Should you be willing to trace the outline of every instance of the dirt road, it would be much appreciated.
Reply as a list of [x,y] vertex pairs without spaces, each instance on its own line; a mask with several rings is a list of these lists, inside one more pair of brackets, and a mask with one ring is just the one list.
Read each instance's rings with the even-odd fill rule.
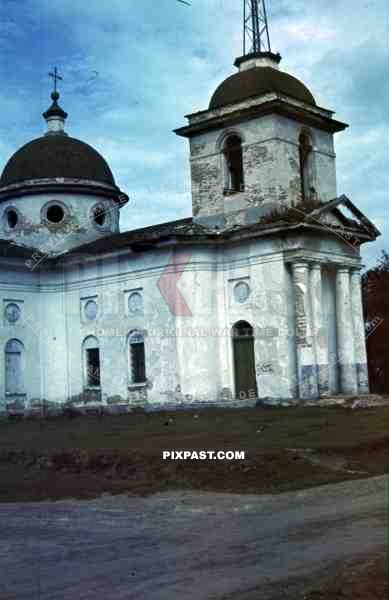
[[261,598],[288,598],[286,587],[293,582],[294,590],[299,590],[299,582],[340,561],[354,559],[359,560],[385,549],[388,477],[384,476],[279,495],[247,496],[207,493],[166,493],[146,498],[121,496],[100,498],[92,501],[71,501],[0,505],[0,599],[15,600],[108,600],[131,599],[160,600],[191,600]]

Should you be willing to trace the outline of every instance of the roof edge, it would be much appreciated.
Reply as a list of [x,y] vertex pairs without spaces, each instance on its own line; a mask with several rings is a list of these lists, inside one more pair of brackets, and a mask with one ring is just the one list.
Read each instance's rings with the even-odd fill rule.
[[[224,126],[226,122],[238,122],[255,118],[264,115],[274,113],[279,114],[296,119],[304,123],[308,123],[321,129],[334,133],[345,130],[350,125],[335,119],[330,116],[325,116],[312,109],[317,109],[317,107],[298,105],[294,103],[288,102],[288,97],[284,97],[278,94],[272,94],[272,98],[263,103],[242,107],[237,106],[236,110],[215,116],[193,123],[178,128],[173,130],[176,135],[189,138],[199,133]],[[212,111],[201,111],[201,114],[212,113]]]
[[52,178],[50,179],[42,179],[26,180],[21,182],[8,185],[0,188],[0,203],[10,198],[18,197],[22,196],[48,193],[52,192],[61,194],[70,193],[90,194],[117,199],[121,199],[121,204],[126,204],[129,200],[129,196],[123,192],[119,187],[90,180],[63,178]]

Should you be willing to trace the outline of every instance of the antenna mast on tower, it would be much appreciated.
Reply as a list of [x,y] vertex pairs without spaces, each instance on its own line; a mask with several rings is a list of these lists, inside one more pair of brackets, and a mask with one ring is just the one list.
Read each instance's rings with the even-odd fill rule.
[[271,52],[271,48],[266,8],[265,0],[243,0],[244,20],[243,43],[243,55],[261,52]]

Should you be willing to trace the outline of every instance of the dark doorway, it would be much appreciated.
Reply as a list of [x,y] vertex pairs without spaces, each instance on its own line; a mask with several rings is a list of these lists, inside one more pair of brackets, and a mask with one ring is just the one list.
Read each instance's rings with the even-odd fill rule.
[[234,369],[235,377],[235,394],[238,399],[253,399],[257,397],[257,389],[255,365],[254,342],[253,330],[250,324],[244,321],[240,321],[234,325],[232,330],[233,336]]
[[145,353],[144,342],[133,343],[133,341],[130,345],[131,354],[130,355],[132,378],[132,383],[136,384],[139,383],[144,383],[146,380],[145,357]]
[[87,385],[90,386],[100,387],[100,355],[99,348],[91,348],[86,350],[87,376]]

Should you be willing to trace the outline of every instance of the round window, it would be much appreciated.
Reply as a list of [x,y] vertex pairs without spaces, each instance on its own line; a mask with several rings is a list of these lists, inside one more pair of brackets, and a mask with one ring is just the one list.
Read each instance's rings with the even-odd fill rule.
[[6,213],[6,222],[9,229],[14,229],[16,226],[18,222],[18,215],[15,209],[9,209]]
[[5,308],[5,316],[6,320],[10,323],[15,323],[20,319],[21,313],[19,306],[15,303],[9,303]]
[[106,211],[104,206],[103,205],[99,205],[95,207],[94,208],[92,212],[92,216],[94,223],[100,227],[104,226],[106,223]]
[[135,292],[130,295],[128,302],[129,310],[130,313],[134,315],[143,313],[143,299],[142,295],[138,292]]
[[46,215],[47,219],[49,222],[57,224],[61,222],[64,218],[65,212],[64,214],[64,210],[61,205],[53,204],[47,208]]
[[240,304],[242,304],[246,302],[250,294],[250,289],[247,283],[245,282],[240,282],[235,286],[234,291],[234,297],[236,302]]
[[87,319],[90,320],[95,320],[97,316],[98,308],[97,303],[93,300],[89,300],[85,305],[84,309],[84,313]]

